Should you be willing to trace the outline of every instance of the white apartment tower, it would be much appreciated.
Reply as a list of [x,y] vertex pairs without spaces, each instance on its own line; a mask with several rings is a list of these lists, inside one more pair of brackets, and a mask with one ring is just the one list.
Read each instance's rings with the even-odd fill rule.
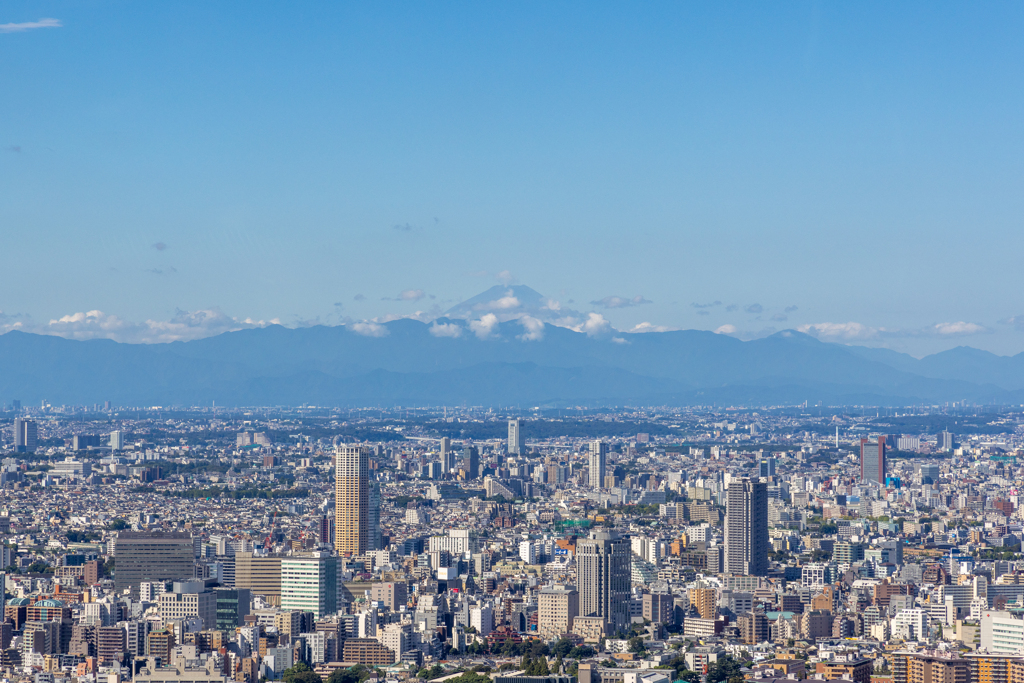
[[525,443],[521,428],[521,421],[518,419],[508,420],[508,440],[507,449],[509,454],[521,455],[525,449]]
[[606,460],[608,451],[608,447],[607,443],[597,440],[589,443],[589,463],[588,474],[590,487],[599,488],[603,487],[606,473]]

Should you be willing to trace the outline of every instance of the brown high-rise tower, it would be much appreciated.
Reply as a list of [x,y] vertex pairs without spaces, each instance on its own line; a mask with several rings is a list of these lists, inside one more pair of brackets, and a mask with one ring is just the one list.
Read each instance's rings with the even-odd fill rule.
[[369,512],[368,448],[354,445],[341,445],[336,448],[335,474],[336,478],[335,529],[335,551],[340,554],[362,555],[370,549]]

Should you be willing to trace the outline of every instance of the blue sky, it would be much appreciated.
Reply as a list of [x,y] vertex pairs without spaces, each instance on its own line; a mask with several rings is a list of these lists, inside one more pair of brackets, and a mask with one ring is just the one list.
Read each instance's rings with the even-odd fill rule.
[[887,346],[919,355],[964,344],[1008,354],[1024,351],[1024,307],[1021,284],[1024,134],[1024,6],[1019,3],[231,3],[5,2],[0,8],[0,327],[147,341],[195,336],[274,319],[290,325],[433,315],[500,282],[524,283],[580,313],[596,312],[618,329],[702,328],[749,337],[784,328],[802,329],[825,339]]

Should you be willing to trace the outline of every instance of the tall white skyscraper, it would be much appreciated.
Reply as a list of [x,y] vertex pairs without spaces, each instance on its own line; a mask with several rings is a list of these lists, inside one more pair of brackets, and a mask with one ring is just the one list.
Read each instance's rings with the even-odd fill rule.
[[725,521],[725,571],[732,574],[755,576],[767,575],[769,546],[768,542],[767,483],[744,478],[731,480],[727,490],[727,509]]
[[508,443],[507,447],[508,453],[518,455],[522,454],[525,449],[525,443],[522,432],[520,419],[508,420]]
[[124,446],[124,442],[123,433],[120,431],[113,431],[110,435],[110,446],[113,451],[118,451],[123,450]]
[[589,464],[588,473],[590,487],[601,488],[604,486],[604,480],[606,473],[606,459],[608,451],[608,447],[607,443],[597,440],[590,442]]

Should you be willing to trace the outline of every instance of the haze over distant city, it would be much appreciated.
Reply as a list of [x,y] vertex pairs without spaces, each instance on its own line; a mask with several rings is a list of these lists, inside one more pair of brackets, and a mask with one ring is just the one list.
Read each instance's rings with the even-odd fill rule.
[[0,212],[0,329],[135,342],[192,339],[253,325],[374,325],[401,316],[430,321],[491,287],[529,286],[547,301],[556,324],[581,329],[589,320],[621,330],[708,329],[748,339],[791,328],[831,341],[887,347],[920,356],[964,344],[1008,355],[1024,351],[1024,302],[1020,302],[1022,102],[1024,8],[1017,4],[788,4],[783,6],[658,4],[518,5],[96,5],[8,2],[1,15],[0,181],[5,190]]

